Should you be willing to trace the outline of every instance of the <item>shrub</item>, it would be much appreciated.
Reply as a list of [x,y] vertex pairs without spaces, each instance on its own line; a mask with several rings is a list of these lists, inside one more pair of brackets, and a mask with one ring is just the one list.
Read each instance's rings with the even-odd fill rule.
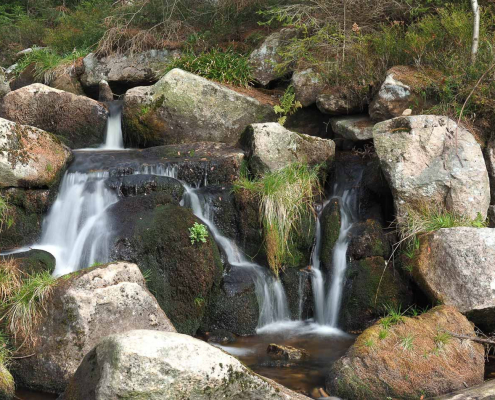
[[286,121],[287,117],[295,113],[297,109],[302,108],[302,104],[298,101],[295,100],[295,94],[294,89],[291,84],[286,90],[282,96],[279,101],[279,105],[275,105],[274,108],[275,113],[280,116],[278,120],[280,125],[284,125]]
[[234,185],[234,190],[246,190],[252,193],[257,199],[259,203],[261,224],[263,229],[268,262],[273,272],[278,275],[280,270],[284,268],[284,264],[291,255],[290,250],[294,237],[300,230],[308,216],[315,217],[313,205],[317,196],[321,194],[322,190],[319,178],[319,167],[311,167],[305,164],[295,163],[281,169],[251,181],[247,176],[242,176]]
[[208,236],[208,232],[207,227],[203,224],[198,224],[196,221],[193,226],[189,228],[190,237],[191,241],[191,244],[200,243],[206,243]]
[[218,82],[247,87],[249,83],[252,79],[251,74],[251,69],[248,59],[245,55],[236,52],[230,47],[224,50],[217,47],[208,51],[197,54],[190,50],[177,59],[167,67],[166,72],[174,68],[179,68],[195,74]]

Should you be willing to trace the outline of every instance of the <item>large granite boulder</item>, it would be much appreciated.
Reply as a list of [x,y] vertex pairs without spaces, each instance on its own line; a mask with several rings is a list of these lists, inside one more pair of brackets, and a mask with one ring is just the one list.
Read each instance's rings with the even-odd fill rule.
[[0,118],[0,188],[10,187],[37,188],[49,187],[59,182],[61,173],[71,158],[71,152],[58,138],[51,134],[35,127],[13,122]]
[[127,399],[131,400],[148,399],[160,400],[171,399],[186,399],[205,400],[209,399],[262,400],[266,399],[283,400],[302,400],[306,398],[254,373],[233,357],[203,341],[182,334],[139,330],[111,336],[102,340],[84,359],[62,398],[66,400],[108,400]]
[[62,392],[84,357],[100,340],[106,336],[135,329],[144,329],[176,332],[173,326],[154,298],[146,288],[145,280],[136,265],[120,262],[86,269],[72,275],[59,278],[45,306],[45,312],[33,333],[34,343],[19,348],[12,370],[18,386],[49,392],[58,393]]
[[274,171],[287,166],[295,162],[307,163],[312,165],[332,162],[335,155],[335,144],[332,140],[315,137],[290,131],[286,129],[278,123],[266,123],[252,124],[247,127],[241,138],[241,143],[247,153],[252,172],[260,175],[266,172]]
[[408,66],[396,66],[387,71],[386,78],[377,94],[372,101],[369,108],[369,114],[373,120],[380,121],[389,119],[403,115],[403,112],[407,109],[411,109],[415,114],[425,109],[433,104],[431,99],[426,99],[423,93],[432,82],[438,81],[438,72],[430,70],[428,71],[421,71],[414,67]]
[[196,223],[202,223],[188,208],[179,206],[177,200],[165,192],[157,192],[144,196],[126,197],[109,209],[112,231],[116,234],[112,252],[112,258],[135,262],[148,277],[147,285],[178,331],[182,333],[195,334],[199,326],[211,299],[216,292],[222,276],[223,268],[217,246],[211,234],[209,234],[206,243],[191,243],[189,228]]
[[36,83],[8,93],[0,101],[0,116],[20,124],[29,125],[48,131],[56,135],[72,148],[77,148],[100,145],[104,140],[106,123],[108,116],[108,111],[105,106],[90,98],[52,88],[39,83]]
[[420,115],[409,117],[400,117],[376,124],[373,129],[374,144],[382,168],[393,194],[398,214],[403,215],[407,208],[430,206],[445,208],[454,213],[474,219],[479,215],[485,219],[490,201],[490,190],[487,170],[480,146],[471,133],[447,117],[439,116]]
[[236,92],[219,84],[179,69],[173,69],[154,85],[149,87],[139,87],[128,90],[124,98],[123,123],[125,143],[129,146],[147,147],[168,144],[192,143],[200,141],[221,142],[235,144],[239,139],[242,132],[248,124],[258,122],[271,121],[276,119],[272,106],[261,104],[258,100]]
[[321,91],[324,89],[325,83],[322,76],[311,68],[301,71],[296,71],[293,75],[291,81],[295,94],[295,99],[300,102],[303,107],[307,107],[316,103],[316,100]]
[[266,86],[272,81],[281,78],[290,72],[290,66],[286,65],[283,65],[283,60],[279,53],[282,48],[290,43],[290,40],[296,37],[298,33],[297,29],[289,28],[285,28],[268,36],[259,47],[254,50],[249,57],[249,61],[252,68],[252,77],[262,85]]
[[131,55],[114,54],[98,58],[93,52],[89,54],[83,59],[84,71],[80,77],[80,81],[84,87],[97,89],[100,80],[105,80],[111,85],[115,84],[127,87],[150,84],[155,83],[159,79],[161,71],[178,55],[178,51],[160,50],[152,50]]
[[422,241],[419,252],[415,260],[413,275],[418,283],[434,302],[455,306],[478,326],[489,332],[495,329],[495,228],[474,228],[460,227],[458,228],[440,229],[425,237]]
[[391,398],[426,398],[447,393],[482,383],[484,378],[484,346],[474,342],[466,341],[450,336],[448,332],[464,335],[475,336],[474,327],[467,319],[454,308],[449,306],[439,306],[415,318],[403,317],[403,321],[386,328],[379,322],[362,333],[344,356],[333,365],[326,382],[327,391],[345,399],[367,400]]

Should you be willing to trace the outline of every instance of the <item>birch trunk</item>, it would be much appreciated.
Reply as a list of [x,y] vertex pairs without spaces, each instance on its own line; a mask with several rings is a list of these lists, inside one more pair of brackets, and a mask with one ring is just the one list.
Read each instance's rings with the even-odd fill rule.
[[471,0],[471,3],[474,16],[473,37],[471,55],[471,61],[473,64],[475,63],[478,50],[479,42],[480,16],[480,9],[478,4],[478,0]]

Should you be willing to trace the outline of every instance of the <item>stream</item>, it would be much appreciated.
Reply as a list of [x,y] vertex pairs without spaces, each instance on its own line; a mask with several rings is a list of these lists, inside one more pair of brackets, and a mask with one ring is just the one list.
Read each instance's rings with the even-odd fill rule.
[[[254,282],[259,309],[257,335],[239,338],[225,346],[217,345],[242,361],[256,372],[290,388],[315,397],[321,397],[316,390],[325,386],[325,377],[332,363],[342,355],[354,341],[354,337],[338,330],[338,320],[347,264],[346,255],[349,239],[349,232],[356,217],[357,191],[355,182],[336,185],[329,199],[337,199],[340,205],[341,221],[340,234],[334,248],[332,274],[327,274],[320,266],[321,236],[320,218],[329,200],[319,206],[315,242],[310,268],[315,308],[314,319],[302,321],[302,296],[300,300],[299,320],[291,320],[287,298],[283,285],[268,269],[249,260],[235,241],[225,236],[214,223],[207,192],[201,189],[209,184],[206,170],[204,176],[195,186],[180,180],[186,191],[180,205],[189,208],[207,226],[225,257],[225,262],[232,268],[241,268],[248,271]],[[117,193],[105,184],[115,160],[138,164],[130,173],[159,175],[178,179],[180,166],[168,165],[153,159],[140,160],[138,150],[124,149],[121,128],[121,103],[114,102],[109,105],[110,112],[105,143],[100,148],[76,150],[74,161],[65,174],[61,182],[58,195],[43,223],[41,240],[29,247],[50,252],[56,259],[55,276],[60,276],[89,266],[96,262],[103,263],[110,261],[110,247],[112,240],[107,210],[119,200]],[[272,343],[304,349],[310,355],[305,360],[286,363],[274,362],[267,354],[267,346]],[[18,398],[25,400],[48,400],[56,397],[20,390],[17,394]]]

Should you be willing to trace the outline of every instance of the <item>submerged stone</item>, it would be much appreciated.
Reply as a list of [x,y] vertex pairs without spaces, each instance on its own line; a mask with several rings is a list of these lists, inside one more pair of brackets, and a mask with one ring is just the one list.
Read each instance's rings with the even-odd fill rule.
[[267,354],[272,358],[277,358],[287,360],[300,360],[305,358],[310,355],[303,349],[296,348],[291,346],[284,346],[272,343],[267,348]]

